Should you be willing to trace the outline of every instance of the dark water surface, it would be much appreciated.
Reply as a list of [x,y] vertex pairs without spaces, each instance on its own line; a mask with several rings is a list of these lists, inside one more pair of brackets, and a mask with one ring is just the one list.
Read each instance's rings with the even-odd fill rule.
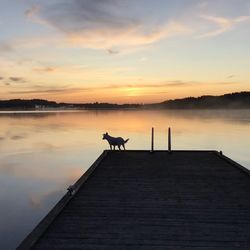
[[70,112],[17,112],[13,113],[7,112],[0,112],[0,204],[0,249],[14,249],[20,242],[47,213],[66,191],[67,187],[75,182],[95,160],[104,149],[108,148],[107,142],[102,140],[102,134],[107,131],[112,135],[131,139],[127,145],[127,149],[150,149],[150,134],[151,126],[155,127],[155,149],[167,149],[167,128],[171,125],[173,132],[172,137],[173,149],[212,149],[221,150],[226,155],[250,169],[250,110],[191,111],[138,111],[134,111],[92,111]]

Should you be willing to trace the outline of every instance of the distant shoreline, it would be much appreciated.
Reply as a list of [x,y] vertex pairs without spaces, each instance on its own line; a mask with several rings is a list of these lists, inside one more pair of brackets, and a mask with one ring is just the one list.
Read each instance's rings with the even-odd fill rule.
[[101,103],[97,102],[93,103],[58,103],[54,101],[50,101],[41,99],[34,99],[28,100],[20,99],[4,100],[0,100],[0,111],[42,111],[77,110],[157,110],[161,109],[174,110],[189,110],[195,109],[199,110],[208,109],[212,110],[219,109],[250,109],[250,92],[243,91],[245,92],[240,92],[227,94],[219,96],[212,96],[188,97],[180,99],[170,100],[165,101],[160,103],[144,104],[123,104]]
[[0,114],[9,113],[53,113],[60,112],[62,113],[73,112],[92,111],[155,111],[165,111],[163,110],[170,111],[203,111],[212,111],[239,110],[249,110],[250,112],[250,107],[240,107],[236,108],[123,108],[119,109],[119,108],[114,109],[110,108],[101,108],[71,109],[62,109],[58,108],[54,109],[48,108],[50,109],[40,109],[42,110],[36,109],[0,109]]

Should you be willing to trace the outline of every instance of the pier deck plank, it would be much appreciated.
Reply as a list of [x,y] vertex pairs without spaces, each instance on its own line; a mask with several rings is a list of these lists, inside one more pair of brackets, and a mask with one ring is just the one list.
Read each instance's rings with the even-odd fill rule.
[[57,249],[180,249],[250,249],[250,175],[212,151],[205,152],[201,151],[177,151],[170,154],[166,152],[136,152],[131,151],[121,152],[116,151],[107,153],[90,176],[81,186],[79,190],[56,217],[32,248],[36,250]]

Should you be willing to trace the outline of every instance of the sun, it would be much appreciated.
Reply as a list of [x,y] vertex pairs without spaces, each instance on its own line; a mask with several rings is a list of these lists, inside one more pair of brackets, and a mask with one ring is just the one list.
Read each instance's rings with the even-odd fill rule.
[[141,89],[137,87],[130,87],[126,89],[127,96],[131,97],[138,96],[141,94]]

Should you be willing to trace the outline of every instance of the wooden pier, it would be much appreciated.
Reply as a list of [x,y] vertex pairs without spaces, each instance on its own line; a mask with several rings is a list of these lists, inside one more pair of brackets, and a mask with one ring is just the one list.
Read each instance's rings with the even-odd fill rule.
[[16,249],[22,250],[33,249],[39,250],[68,249],[134,249],[139,250],[172,249],[250,249],[250,175],[248,170],[216,151],[154,151],[105,151],[100,157],[66,194],[52,210]]

